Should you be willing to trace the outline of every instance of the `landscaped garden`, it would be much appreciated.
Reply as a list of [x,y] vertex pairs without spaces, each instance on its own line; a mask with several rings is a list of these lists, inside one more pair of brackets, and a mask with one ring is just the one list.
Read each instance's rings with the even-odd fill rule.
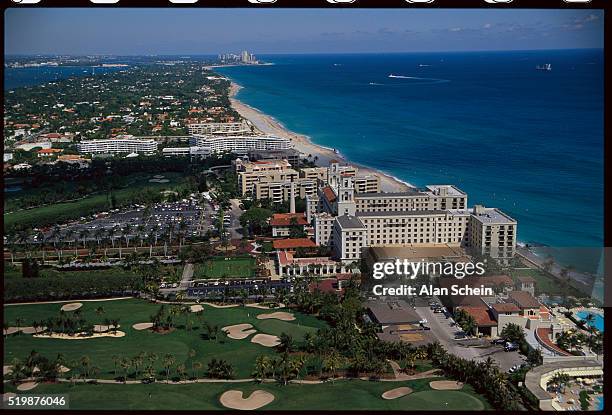
[[207,260],[202,264],[197,264],[194,271],[194,279],[211,279],[234,278],[245,278],[254,277],[256,273],[256,263],[255,258],[248,256],[240,256],[238,257],[214,257]]

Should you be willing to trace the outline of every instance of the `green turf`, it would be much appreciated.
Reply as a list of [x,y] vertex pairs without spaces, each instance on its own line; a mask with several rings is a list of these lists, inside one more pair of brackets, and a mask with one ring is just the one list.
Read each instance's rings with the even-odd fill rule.
[[534,269],[513,269],[511,273],[513,277],[525,276],[529,276],[535,279],[535,288],[536,296],[543,293],[549,295],[564,295],[563,286],[559,280],[552,277],[540,270]]
[[216,278],[246,278],[255,276],[255,259],[252,257],[219,257],[208,260],[204,264],[199,264],[195,267],[194,274],[194,279],[203,279],[207,278],[211,279]]
[[[225,391],[232,389],[242,391],[246,396],[255,390],[265,390],[275,395],[275,401],[261,409],[270,410],[475,410],[490,409],[488,403],[481,397],[475,394],[469,386],[460,391],[435,391],[430,389],[428,385],[430,378],[416,381],[398,382],[381,382],[354,380],[312,385],[246,384],[194,384],[172,385],[159,384],[141,385],[92,385],[42,384],[31,392],[50,394],[68,393],[71,409],[101,409],[128,410],[132,409],[183,410],[217,410],[224,409],[219,403],[219,397]],[[415,391],[411,394],[394,400],[385,400],[380,397],[383,392],[400,386],[409,386]],[[7,385],[7,391],[15,391],[14,385]]]
[[[232,340],[222,334],[216,340],[206,340],[201,336],[206,332],[203,327],[206,322],[220,327],[243,323],[251,323],[259,332],[279,335],[283,332],[287,332],[293,336],[296,341],[300,341],[306,332],[315,332],[317,328],[324,327],[325,323],[312,316],[295,313],[296,320],[289,322],[274,320],[257,320],[256,315],[269,311],[246,307],[227,308],[222,309],[205,306],[202,325],[194,313],[188,313],[195,329],[189,332],[183,327],[187,317],[182,315],[176,318],[176,324],[182,326],[168,334],[160,334],[147,331],[137,331],[131,328],[134,323],[151,321],[150,316],[158,310],[160,305],[152,304],[142,300],[131,300],[84,302],[81,310],[85,319],[92,323],[102,323],[105,318],[113,319],[118,317],[121,328],[127,335],[121,338],[104,338],[81,340],[42,339],[23,334],[13,335],[5,339],[4,360],[7,364],[15,357],[22,359],[32,350],[52,359],[60,352],[72,363],[86,354],[91,359],[92,365],[101,368],[99,378],[114,378],[114,369],[113,356],[132,358],[141,352],[155,352],[160,358],[156,364],[158,371],[162,370],[161,357],[168,352],[175,357],[176,365],[183,363],[189,368],[191,364],[188,354],[191,349],[196,351],[195,361],[199,361],[205,365],[213,358],[226,360],[232,364],[237,378],[250,377],[256,357],[263,354],[275,354],[273,349],[251,343],[249,338],[242,340]],[[31,325],[32,321],[45,319],[58,314],[62,304],[5,305],[4,312],[4,321],[14,327],[19,316],[23,321],[21,325]],[[98,306],[104,307],[104,314],[99,316],[94,312]]]

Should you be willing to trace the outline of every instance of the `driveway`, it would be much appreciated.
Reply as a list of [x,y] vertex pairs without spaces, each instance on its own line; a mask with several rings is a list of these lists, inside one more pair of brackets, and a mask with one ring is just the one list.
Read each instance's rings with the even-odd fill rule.
[[426,319],[433,335],[437,338],[441,345],[445,347],[450,353],[466,359],[475,360],[485,360],[488,356],[496,361],[502,371],[506,371],[513,366],[524,362],[526,360],[517,352],[505,352],[502,346],[498,345],[491,345],[487,339],[475,339],[455,340],[455,335],[461,331],[461,328],[450,326],[450,320],[445,317],[443,313],[435,313],[427,306],[418,306],[415,311],[422,317]]

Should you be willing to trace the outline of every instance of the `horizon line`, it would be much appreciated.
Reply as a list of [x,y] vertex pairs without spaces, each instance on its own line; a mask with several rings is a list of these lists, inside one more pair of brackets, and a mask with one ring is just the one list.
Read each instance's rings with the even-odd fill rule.
[[[523,49],[486,49],[464,50],[415,51],[387,51],[383,52],[375,51],[347,52],[255,52],[254,55],[343,55],[372,54],[380,55],[384,54],[429,53],[471,53],[494,52],[520,52],[576,50],[604,50],[604,47],[562,48],[545,48]],[[214,56],[225,53],[235,53],[233,52],[212,52],[204,53],[200,52],[196,53],[182,52],[178,52],[171,54],[158,53],[154,54],[149,53],[137,54],[96,53],[81,53],[77,54],[63,53],[5,53],[4,57],[13,56],[23,56],[27,57],[34,56],[52,56],[81,57],[92,56],[99,57],[103,56],[116,57],[143,57],[170,56],[174,57],[183,55],[200,56]]]

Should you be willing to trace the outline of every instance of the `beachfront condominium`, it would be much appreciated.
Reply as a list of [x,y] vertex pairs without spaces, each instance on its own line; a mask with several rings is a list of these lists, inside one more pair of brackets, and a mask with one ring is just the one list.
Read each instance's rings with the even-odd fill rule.
[[291,191],[291,184],[294,184],[295,197],[304,198],[309,195],[314,196],[317,190],[317,181],[312,179],[304,178],[300,178],[298,171],[292,168],[290,163],[286,160],[278,160],[250,161],[237,158],[234,162],[235,170],[237,174],[238,188],[241,196],[248,196],[257,200],[268,199],[275,203],[280,203],[289,200]]
[[505,263],[515,255],[517,221],[497,209],[476,206],[472,209],[467,209],[467,195],[453,185],[432,185],[424,188],[395,193],[356,193],[355,188],[356,177],[342,174],[339,164],[333,162],[328,169],[328,180],[319,187],[317,194],[306,198],[307,220],[313,224],[316,244],[331,246],[338,260],[349,262],[359,260],[363,248],[382,246],[453,246],[467,248],[477,255],[488,255]]
[[[319,183],[325,183],[328,177],[327,168],[305,168],[298,171],[286,160],[271,160],[251,161],[238,158],[234,162],[235,170],[237,174],[238,186],[241,196],[249,196],[256,200],[269,199],[276,204],[286,201],[290,198],[291,183],[295,186],[295,197],[304,199],[308,196],[312,197],[316,196]],[[380,192],[380,178],[376,175],[357,176],[358,169],[352,166],[339,166],[338,169],[344,177],[354,178],[360,192]]]
[[189,141],[191,146],[204,147],[210,148],[211,153],[216,153],[231,152],[236,154],[245,155],[252,150],[285,150],[293,148],[292,142],[286,138],[271,136],[247,136],[233,135],[223,136],[201,135],[197,134],[191,136]]
[[240,122],[214,123],[216,122],[196,123],[191,123],[187,125],[188,130],[190,134],[213,135],[248,135],[253,133],[251,126],[244,120]]
[[149,139],[138,139],[131,136],[121,136],[119,137],[110,139],[88,140],[84,140],[76,144],[78,152],[82,154],[114,154],[137,153],[147,155],[152,155],[157,152],[158,144],[155,140]]

